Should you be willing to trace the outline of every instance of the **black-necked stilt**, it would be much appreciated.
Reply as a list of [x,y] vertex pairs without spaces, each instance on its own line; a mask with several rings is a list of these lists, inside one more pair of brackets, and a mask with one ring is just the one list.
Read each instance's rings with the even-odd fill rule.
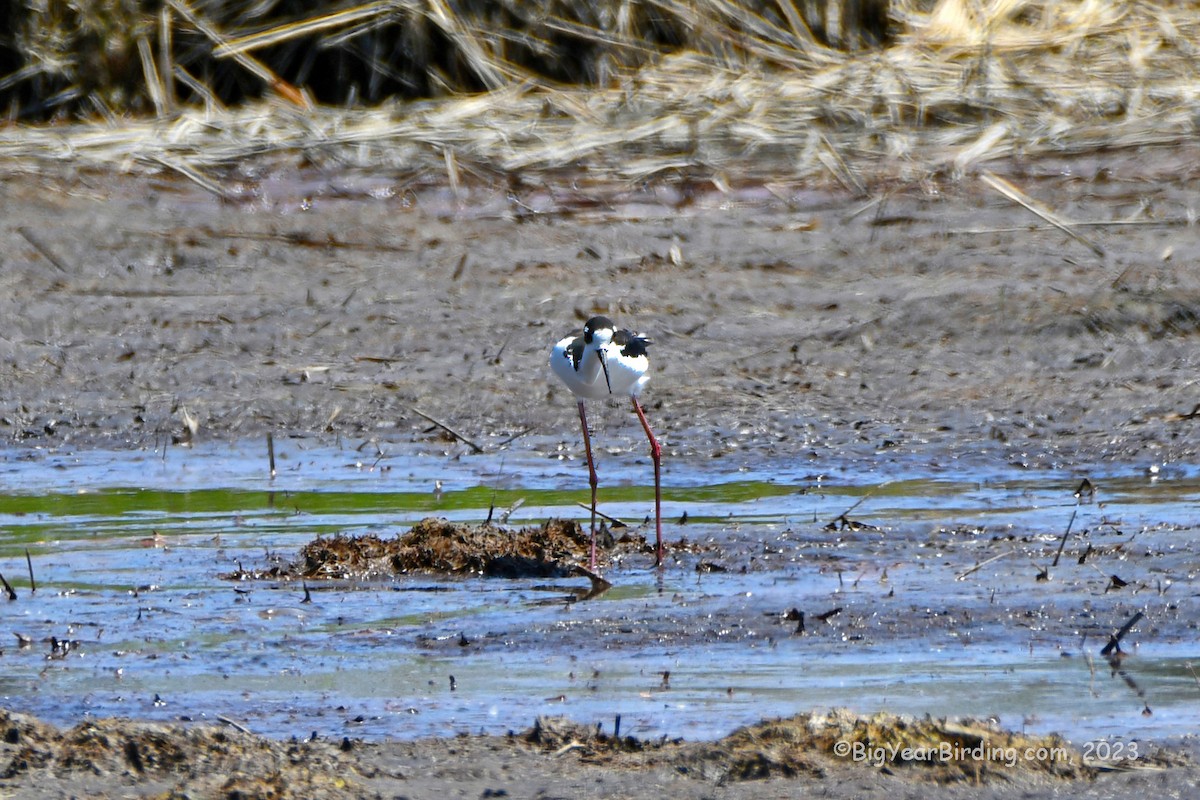
[[618,330],[610,319],[597,315],[587,321],[583,330],[563,338],[554,346],[550,360],[551,369],[567,386],[576,397],[587,458],[591,491],[591,568],[596,567],[596,494],[598,481],[592,454],[584,401],[588,399],[603,399],[615,394],[628,393],[635,411],[650,443],[655,483],[656,567],[663,564],[660,475],[661,463],[661,448],[651,429],[638,398],[639,393],[649,380],[647,347],[651,342],[645,337],[627,330]]

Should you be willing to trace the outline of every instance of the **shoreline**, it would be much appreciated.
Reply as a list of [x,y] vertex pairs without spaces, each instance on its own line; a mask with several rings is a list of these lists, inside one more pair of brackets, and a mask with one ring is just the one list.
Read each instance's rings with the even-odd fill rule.
[[[2,786],[24,798],[191,796],[245,798],[435,797],[449,791],[487,797],[558,795],[585,797],[707,797],[717,790],[723,797],[747,800],[815,790],[834,797],[887,798],[899,790],[933,798],[1124,797],[1138,791],[1168,791],[1194,784],[1200,770],[1183,751],[1147,747],[1138,758],[1112,758],[1085,768],[1079,752],[1052,737],[1034,741],[977,723],[893,719],[885,713],[863,718],[837,711],[787,720],[764,721],[712,743],[607,738],[587,726],[561,718],[539,718],[531,728],[504,736],[478,736],[363,742],[353,738],[266,740],[231,725],[170,725],[106,719],[90,720],[63,731],[30,717],[0,710]],[[820,733],[825,723],[842,732],[836,742]],[[1049,752],[1048,762],[1022,761],[1022,752],[1039,758]],[[852,737],[884,737],[864,740],[860,758]],[[940,731],[950,739],[928,739],[929,731]]]

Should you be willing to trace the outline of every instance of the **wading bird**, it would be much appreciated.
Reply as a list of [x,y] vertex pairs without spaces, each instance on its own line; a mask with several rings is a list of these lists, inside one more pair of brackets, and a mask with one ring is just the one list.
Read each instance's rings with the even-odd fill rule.
[[590,564],[593,571],[596,566],[596,497],[598,480],[594,465],[584,401],[627,393],[649,441],[654,468],[656,539],[656,566],[663,566],[660,475],[661,463],[661,448],[651,429],[638,398],[639,393],[649,380],[647,350],[650,341],[644,336],[622,329],[618,330],[610,319],[598,315],[588,320],[582,330],[559,340],[552,350],[550,365],[555,375],[562,380],[576,397],[587,458],[591,491],[591,543]]

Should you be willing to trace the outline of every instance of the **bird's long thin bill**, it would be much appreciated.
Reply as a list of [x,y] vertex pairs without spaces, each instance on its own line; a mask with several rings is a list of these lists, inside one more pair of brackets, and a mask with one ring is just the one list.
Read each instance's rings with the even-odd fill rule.
[[598,352],[599,357],[606,381],[606,385],[610,394],[612,393],[610,380],[607,365],[606,358],[602,350]]

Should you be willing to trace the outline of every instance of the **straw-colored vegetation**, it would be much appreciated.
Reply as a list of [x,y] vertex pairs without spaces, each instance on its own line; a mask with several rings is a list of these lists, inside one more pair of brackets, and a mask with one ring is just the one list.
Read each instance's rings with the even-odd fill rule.
[[[853,189],[882,176],[916,181],[931,175],[961,174],[1000,158],[1185,142],[1196,134],[1199,76],[1200,4],[1093,0],[894,0],[885,26],[832,34],[811,9],[834,4],[733,0],[617,0],[596,4],[384,0],[355,6],[319,3],[100,0],[79,4],[26,0],[0,47],[0,102],[11,124],[0,130],[0,158],[14,169],[53,162],[154,171],[170,167],[221,193],[220,172],[242,158],[275,154],[337,169],[357,168],[446,177],[541,181],[566,168],[594,180],[634,181],[660,176],[712,182],[718,189],[739,181],[833,178]],[[844,2],[869,21],[883,4]],[[821,40],[859,46],[847,53]]]
[[977,721],[903,717],[885,712],[862,717],[844,708],[764,721],[737,730],[717,742],[681,746],[676,742],[605,735],[595,727],[582,725],[565,718],[540,718],[523,739],[541,749],[560,754],[574,749],[592,763],[608,763],[632,753],[643,753],[652,761],[672,761],[681,772],[727,785],[738,781],[825,774],[841,769],[908,771],[912,777],[943,783],[972,783],[1006,782],[1029,776],[1068,780],[1093,777],[1106,764],[1087,765],[1080,753],[1059,736],[1029,736]]
[[[480,739],[461,737],[398,747],[365,745],[348,738],[308,736],[278,742],[252,735],[236,721],[217,715],[224,727],[88,719],[64,731],[28,716],[0,710],[0,727],[5,733],[6,751],[0,753],[5,778],[28,781],[51,786],[70,785],[60,795],[82,795],[78,787],[117,786],[142,797],[147,786],[172,787],[161,797],[324,798],[393,796],[398,789],[420,787],[418,767],[397,771],[395,763],[438,765],[447,785],[465,774],[502,775],[513,765],[526,766],[541,780],[547,765],[564,763],[566,772],[578,772],[580,763],[607,766],[604,785],[631,786],[621,775],[645,776],[647,768],[668,766],[677,781],[685,776],[720,788],[722,796],[742,796],[732,790],[738,782],[809,775],[831,777],[827,783],[774,784],[777,796],[827,794],[845,778],[886,773],[888,785],[899,797],[931,791],[933,782],[975,787],[991,784],[1010,788],[1066,791],[1067,781],[1094,778],[1100,768],[1084,765],[1082,756],[1058,737],[1029,737],[973,722],[906,718],[885,714],[862,717],[841,709],[749,725],[712,744],[612,735],[565,718],[541,717],[521,734]],[[1172,763],[1156,753],[1145,769]],[[542,755],[535,759],[517,759],[528,750]]]
[[976,721],[905,717],[887,713],[860,716],[842,708],[825,713],[802,714],[785,719],[767,720],[735,731],[714,746],[701,749],[701,755],[722,765],[724,780],[753,779],[809,773],[821,774],[832,762],[859,767],[916,768],[935,781],[985,783],[994,778],[1009,778],[1020,773],[1035,772],[1058,778],[1071,779],[1089,776],[1080,754],[1059,736],[1028,736]]

